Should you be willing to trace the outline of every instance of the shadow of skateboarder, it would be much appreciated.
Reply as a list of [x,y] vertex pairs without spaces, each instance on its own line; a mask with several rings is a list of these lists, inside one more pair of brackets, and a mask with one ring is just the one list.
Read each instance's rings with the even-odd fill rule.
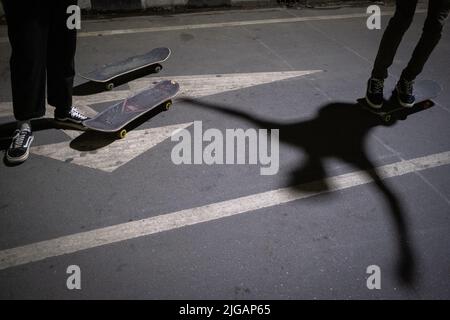
[[407,284],[414,283],[415,261],[411,241],[406,224],[405,215],[400,201],[391,189],[381,178],[377,172],[373,163],[367,155],[366,146],[366,140],[371,129],[381,124],[377,118],[363,110],[357,104],[341,103],[329,103],[320,108],[316,117],[307,120],[289,123],[282,123],[258,118],[244,111],[234,109],[228,106],[213,104],[196,99],[184,98],[182,100],[193,105],[244,119],[261,128],[268,129],[279,129],[280,142],[301,150],[306,154],[306,162],[292,172],[289,184],[300,191],[326,191],[330,189],[326,182],[326,172],[324,166],[324,161],[327,157],[341,160],[364,172],[373,180],[375,188],[382,193],[385,200],[398,237],[399,257],[397,269],[400,280]]

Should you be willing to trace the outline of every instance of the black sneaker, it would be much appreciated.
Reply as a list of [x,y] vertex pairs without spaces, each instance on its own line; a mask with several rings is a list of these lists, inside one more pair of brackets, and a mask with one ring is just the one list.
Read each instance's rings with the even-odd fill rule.
[[58,113],[56,109],[55,110],[54,116],[57,121],[80,125],[82,125],[83,121],[87,120],[89,118],[88,117],[82,114],[76,107],[72,107],[70,111],[67,113],[62,115]]
[[415,101],[415,97],[413,94],[413,89],[414,81],[410,81],[402,79],[400,79],[397,84],[393,92],[396,97],[399,104],[404,107],[409,108],[414,106]]
[[384,99],[383,96],[384,80],[376,79],[371,77],[368,81],[365,100],[369,106],[375,109],[379,109],[382,108]]
[[13,137],[12,142],[6,153],[6,159],[9,163],[13,164],[17,164],[25,161],[29,156],[29,151],[32,141],[33,143],[34,137],[29,127],[24,127],[16,130]]

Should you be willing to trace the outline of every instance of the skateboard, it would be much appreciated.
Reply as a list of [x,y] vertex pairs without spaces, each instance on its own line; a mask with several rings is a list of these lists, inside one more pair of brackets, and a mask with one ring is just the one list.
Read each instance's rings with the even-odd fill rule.
[[180,88],[179,84],[173,81],[165,80],[158,83],[154,86],[144,90],[131,97],[124,100],[105,109],[94,117],[83,122],[83,125],[88,129],[104,132],[116,133],[120,139],[125,138],[127,131],[126,126],[130,123],[151,110],[159,106],[163,106],[165,110],[168,110],[172,104],[172,100],[177,94]]
[[154,66],[153,70],[156,74],[161,71],[162,67],[161,63],[167,60],[171,53],[171,49],[162,47],[160,48],[156,48],[144,54],[128,58],[125,60],[103,66],[100,68],[86,74],[80,74],[81,77],[94,82],[104,83],[106,89],[111,91],[114,87],[114,79],[124,75],[144,68],[150,66]]
[[437,97],[442,90],[441,86],[433,80],[420,80],[415,83],[414,88],[414,93],[416,100],[415,104],[409,108],[404,107],[400,105],[394,92],[390,97],[385,97],[383,105],[381,109],[375,109],[369,106],[364,98],[358,99],[357,102],[366,110],[378,116],[386,123],[390,122],[396,119],[404,120],[409,115],[429,108],[435,105],[431,99]]

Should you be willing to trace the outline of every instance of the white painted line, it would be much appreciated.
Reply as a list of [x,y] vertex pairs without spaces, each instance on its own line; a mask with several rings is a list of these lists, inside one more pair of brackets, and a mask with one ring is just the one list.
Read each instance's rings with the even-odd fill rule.
[[[302,192],[293,186],[242,197],[198,207],[152,217],[140,220],[61,237],[10,249],[0,251],[0,270],[63,255],[145,236],[236,215],[311,197],[326,192]],[[382,179],[395,177],[436,167],[450,164],[450,151],[377,167],[376,170]],[[325,179],[324,181],[330,188],[327,192],[332,192],[370,183],[373,181],[366,171],[358,171]]]
[[[111,30],[88,32],[83,32],[79,33],[79,37],[107,36],[127,34],[157,32],[170,31],[187,30],[211,28],[234,27],[254,25],[289,23],[293,23],[309,21],[336,20],[358,18],[366,18],[369,16],[364,13],[356,13],[354,14],[328,15],[286,18],[268,19],[257,20],[224,22],[216,23],[197,24],[173,26],[158,27],[140,28],[117,30]],[[389,15],[393,15],[394,11],[382,11],[381,16]],[[421,13],[426,12],[426,10],[417,10],[416,13]]]
[[[214,14],[215,15],[225,14],[242,13],[243,9],[235,8],[237,9],[232,9],[208,11],[201,12],[201,11],[197,12],[193,12],[177,13],[176,18],[188,16],[201,16]],[[108,17],[108,22],[126,21],[130,19],[137,20],[148,20],[153,18],[156,20],[150,21],[153,23],[157,23],[156,19],[161,20],[168,19],[161,16],[156,16],[136,15],[131,16],[115,17]],[[272,11],[276,12],[285,11],[287,10],[281,7],[277,8],[266,8],[256,9],[252,8],[250,13],[255,13]],[[99,22],[101,23],[105,21],[105,19],[99,18],[95,19],[90,17],[89,20],[85,20],[85,23]]]
[[[180,83],[181,91],[178,96],[188,96],[192,98],[196,98],[250,87],[313,74],[323,70],[301,70],[297,71],[267,72],[224,74],[190,75],[188,76],[174,76],[169,78]],[[124,99],[145,88],[157,82],[168,79],[166,77],[148,77],[135,80],[128,83],[130,90],[118,90],[99,93],[87,96],[74,96],[74,105],[83,108],[88,108],[85,106],[99,103],[110,102]],[[0,102],[0,117],[12,116],[12,102]],[[82,110],[86,112],[93,112],[86,109]]]
[[[268,72],[239,73],[229,74],[214,74],[198,75],[180,76],[170,77],[180,84],[181,90],[179,96],[187,96],[193,98],[197,98],[232,91],[275,82],[315,74],[324,70],[298,70],[294,71]],[[138,79],[129,83],[130,91],[139,91],[155,82],[161,81],[165,78],[154,78],[151,77]]]
[[[177,128],[183,128],[191,124],[178,125],[146,130],[139,130],[131,131],[126,140],[118,140],[104,147],[99,147],[96,151],[83,152],[70,148],[70,141],[36,147],[31,148],[32,153],[38,155],[107,172],[112,172],[169,137],[171,132]],[[321,72],[321,70],[307,70],[303,71],[262,72],[252,73],[224,74],[216,74],[185,76],[172,77],[172,79],[180,83],[181,89],[179,96],[188,96],[192,98],[201,97],[245,88],[298,77]],[[129,83],[130,90],[103,92],[89,96],[74,97],[74,104],[83,112],[92,118],[97,112],[86,105],[123,99],[155,83],[166,79],[159,77],[149,77],[136,80]],[[10,102],[0,103],[0,115],[7,116],[12,116],[12,106]],[[62,131],[72,139],[74,139],[84,132],[75,130],[64,130]],[[52,118],[54,108],[47,105],[46,116]]]
[[[110,30],[86,32],[78,32],[78,38],[88,37],[109,36],[129,34],[145,33],[169,31],[188,30],[212,28],[233,27],[256,25],[258,25],[288,23],[293,23],[309,21],[336,20],[358,18],[365,18],[369,16],[365,13],[357,13],[353,14],[331,15],[326,15],[302,17],[286,18],[268,19],[244,21],[238,21],[214,23],[198,24],[171,26],[157,27],[139,28],[115,30]],[[382,11],[381,15],[384,16],[389,15],[393,15],[394,11]],[[7,37],[0,38],[0,43],[5,43],[9,41]],[[418,9],[415,13],[424,13],[427,11],[423,9]]]
[[[83,152],[74,149],[70,146],[71,142],[67,141],[54,144],[32,147],[30,151],[34,154],[51,158],[57,160],[108,172],[112,172],[170,137],[174,130],[180,130],[186,128],[193,123],[189,123],[179,124],[156,128],[141,130],[134,130],[129,132],[125,139],[116,140],[109,144],[96,150]],[[91,145],[95,142],[89,141],[88,144]]]

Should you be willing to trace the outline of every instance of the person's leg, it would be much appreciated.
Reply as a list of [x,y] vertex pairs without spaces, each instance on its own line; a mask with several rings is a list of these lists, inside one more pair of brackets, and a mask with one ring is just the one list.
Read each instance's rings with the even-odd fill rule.
[[65,114],[69,112],[72,106],[72,100],[73,84],[75,72],[74,67],[74,60],[76,48],[76,30],[70,30],[65,23],[70,15],[66,13],[68,6],[78,3],[76,0],[60,0],[55,2],[51,10],[49,36],[47,55],[47,65],[48,103],[56,108],[57,114]]
[[72,105],[73,86],[75,71],[74,62],[76,47],[76,29],[68,29],[66,20],[70,17],[66,10],[69,6],[77,4],[77,0],[59,0],[53,6],[50,25],[47,60],[47,64],[48,104],[55,106],[55,119],[62,122],[79,125],[88,118],[84,115]]
[[405,107],[412,107],[415,103],[415,98],[413,88],[415,78],[421,73],[426,62],[439,41],[441,37],[442,29],[450,10],[450,0],[429,0],[428,12],[421,37],[413,52],[412,56],[407,66],[403,71],[399,80],[395,88],[394,92],[399,104]]
[[417,0],[396,0],[396,10],[394,15],[390,20],[383,35],[372,70],[370,79],[368,80],[365,100],[370,107],[377,109],[381,108],[384,100],[383,95],[384,80],[388,77],[388,68],[391,66],[396,53],[404,34],[412,22],[417,4]]
[[409,27],[413,19],[418,0],[397,0],[395,14],[390,20],[382,38],[374,64],[371,77],[382,80],[388,77],[388,69],[392,64],[394,58],[401,41],[405,33]]
[[28,157],[31,144],[34,138],[32,133],[30,120],[45,115],[46,48],[48,29],[47,4],[37,1],[2,0],[8,26],[8,34],[12,51],[10,62],[12,95],[14,116],[18,122],[18,126],[13,136],[11,144],[5,154],[6,161],[14,164],[24,162]]
[[426,62],[441,38],[443,26],[449,14],[450,8],[450,0],[429,0],[428,11],[427,17],[423,29],[422,35],[417,45],[407,66],[402,73],[401,78],[408,81],[413,81],[421,73]]
[[8,34],[12,51],[10,63],[14,116],[19,121],[28,121],[33,118],[42,117],[45,113],[45,108],[46,48],[48,24],[48,17],[46,16],[45,7],[40,1],[28,1],[24,2],[15,0],[3,0],[3,4],[6,16],[8,27]]

